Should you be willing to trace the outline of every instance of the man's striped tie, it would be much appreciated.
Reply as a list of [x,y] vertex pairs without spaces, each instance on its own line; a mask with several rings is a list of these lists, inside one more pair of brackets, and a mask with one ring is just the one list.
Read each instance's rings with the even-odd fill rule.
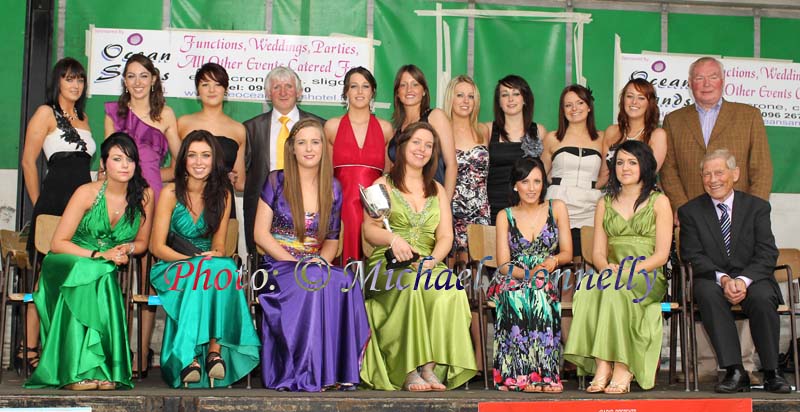
[[731,220],[730,216],[728,212],[728,207],[725,203],[720,203],[716,206],[721,210],[720,222],[722,235],[724,241],[727,253],[730,257],[731,249]]

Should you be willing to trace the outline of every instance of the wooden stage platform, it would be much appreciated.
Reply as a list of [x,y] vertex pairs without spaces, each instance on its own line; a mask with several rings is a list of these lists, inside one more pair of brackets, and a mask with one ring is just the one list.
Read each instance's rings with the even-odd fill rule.
[[736,395],[721,395],[713,393],[713,384],[701,384],[699,392],[685,392],[682,384],[665,385],[666,376],[660,376],[655,389],[644,392],[634,384],[632,393],[614,397],[602,394],[590,395],[578,390],[576,381],[565,382],[565,393],[558,395],[502,392],[494,390],[483,390],[482,382],[474,382],[469,391],[462,388],[453,391],[420,393],[359,390],[316,393],[301,393],[279,392],[261,388],[259,380],[253,379],[253,389],[247,390],[243,381],[230,388],[199,390],[166,388],[159,375],[159,368],[155,370],[132,390],[75,392],[63,390],[34,390],[22,388],[22,379],[13,372],[3,371],[3,382],[0,386],[0,408],[32,408],[89,406],[94,411],[134,412],[145,411],[213,412],[219,411],[368,412],[407,412],[430,411],[476,412],[479,402],[515,402],[629,399],[702,399],[728,397],[748,397],[753,399],[753,412],[800,412],[800,394],[794,393],[785,395],[771,394],[759,389]]

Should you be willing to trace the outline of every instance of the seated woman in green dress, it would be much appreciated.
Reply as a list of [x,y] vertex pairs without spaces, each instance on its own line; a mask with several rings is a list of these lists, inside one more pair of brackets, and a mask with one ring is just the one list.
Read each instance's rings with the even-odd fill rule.
[[[429,124],[419,122],[408,126],[397,140],[397,157],[389,173],[373,182],[386,186],[391,202],[391,212],[388,218],[391,231],[387,230],[380,219],[373,219],[366,214],[363,226],[365,239],[376,247],[368,261],[370,270],[380,265],[375,288],[367,287],[365,304],[372,334],[362,364],[361,377],[365,386],[380,390],[441,391],[458,387],[475,375],[477,368],[469,330],[471,315],[466,293],[456,281],[456,274],[451,275],[443,262],[452,247],[453,231],[450,201],[442,185],[434,180],[440,148],[436,132]],[[399,261],[412,260],[415,252],[421,257],[404,272],[401,268],[393,271],[385,268],[387,248],[391,250]]]
[[118,387],[132,388],[130,353],[124,304],[117,278],[117,266],[127,264],[131,254],[146,250],[152,219],[153,193],[141,174],[138,151],[134,142],[126,133],[115,133],[108,137],[101,146],[101,157],[107,176],[105,181],[88,183],[79,187],[70,199],[51,240],[51,251],[43,261],[39,286],[33,298],[41,319],[42,354],[40,364],[25,384],[27,388],[62,387],[73,390],[112,390]]
[[651,389],[654,385],[662,342],[662,317],[660,303],[666,291],[666,281],[660,268],[667,262],[672,236],[672,213],[668,199],[658,191],[656,184],[656,162],[652,151],[646,143],[630,140],[620,145],[613,158],[607,189],[609,193],[598,201],[595,218],[593,265],[602,272],[583,278],[574,297],[572,329],[565,348],[565,359],[577,365],[579,375],[594,374],[594,379],[586,390],[590,393],[620,394],[629,392],[631,381],[635,378],[642,389]]
[[[160,260],[151,270],[150,279],[159,296],[166,315],[161,356],[162,377],[170,386],[213,387],[216,379],[219,386],[227,386],[247,375],[259,362],[260,341],[256,334],[244,292],[233,259],[223,256],[232,200],[229,180],[224,170],[220,147],[215,137],[205,130],[197,130],[188,134],[183,141],[175,162],[175,183],[164,186],[156,208],[154,227],[150,244],[150,252]],[[196,252],[179,245],[186,243],[193,245]],[[202,365],[197,357],[203,356]],[[171,233],[173,240],[167,241]]]

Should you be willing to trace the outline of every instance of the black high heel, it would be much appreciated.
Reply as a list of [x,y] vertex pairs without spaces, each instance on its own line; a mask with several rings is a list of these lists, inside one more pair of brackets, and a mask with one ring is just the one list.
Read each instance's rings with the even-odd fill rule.
[[224,379],[225,375],[225,363],[221,356],[219,352],[208,352],[206,359],[206,367],[207,373],[209,377],[210,383],[210,388],[214,388],[214,379]]
[[31,372],[38,367],[40,359],[39,347],[26,347],[20,343],[16,356],[14,358],[13,365],[19,377],[22,373],[26,360],[26,353],[33,353],[33,356],[27,356],[27,362],[28,370]]
[[[145,369],[141,374],[141,378],[147,378],[149,370],[152,368],[154,356],[154,352],[152,348],[148,348],[148,352],[145,365]],[[132,367],[139,367],[138,362],[134,362],[134,356],[135,352],[131,351],[131,357]],[[136,379],[140,378],[140,372],[137,370],[132,370],[132,378]]]
[[184,384],[184,388],[188,388],[188,383],[195,383],[200,381],[201,373],[201,369],[195,358],[192,363],[182,370],[180,374],[181,380]]

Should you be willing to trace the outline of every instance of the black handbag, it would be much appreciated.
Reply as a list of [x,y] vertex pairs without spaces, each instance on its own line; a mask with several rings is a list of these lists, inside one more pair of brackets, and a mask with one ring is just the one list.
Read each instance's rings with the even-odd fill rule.
[[178,253],[189,256],[195,256],[204,252],[197,247],[191,242],[180,235],[170,230],[167,237],[167,245]]
[[394,254],[392,248],[388,248],[384,254],[386,261],[386,269],[395,269],[404,268],[408,266],[413,262],[419,259],[419,254],[413,251],[413,255],[411,259],[404,261],[398,261]]

